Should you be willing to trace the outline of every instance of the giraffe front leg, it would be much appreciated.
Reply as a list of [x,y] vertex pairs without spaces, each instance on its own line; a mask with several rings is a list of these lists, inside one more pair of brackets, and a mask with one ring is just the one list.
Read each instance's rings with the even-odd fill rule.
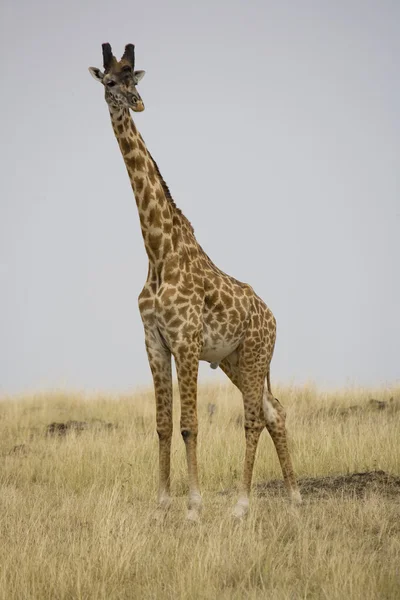
[[149,362],[152,373],[154,385],[156,405],[156,423],[159,440],[159,479],[158,502],[158,514],[161,518],[170,505],[170,464],[172,431],[173,427],[172,412],[173,397],[172,386],[171,355],[170,351],[165,347],[156,332],[157,331],[145,330],[146,348]]
[[246,445],[243,477],[238,500],[232,514],[236,518],[240,519],[246,516],[249,510],[249,498],[254,464],[257,447],[259,439],[263,426],[258,424],[251,423],[245,427],[245,433]]
[[191,347],[180,348],[176,354],[174,354],[175,358],[181,401],[181,419],[180,424],[182,437],[185,442],[188,473],[189,487],[188,508],[187,519],[195,522],[199,521],[202,505],[202,500],[199,487],[198,478],[197,455],[197,438],[198,430],[197,407],[197,384],[199,357],[199,351]]
[[262,406],[261,406],[263,387],[263,379],[259,373],[246,372],[242,370],[240,381],[240,385],[243,396],[244,411],[245,440],[246,444],[243,477],[238,500],[233,512],[234,517],[240,519],[247,515],[249,508],[249,499],[255,458],[260,435],[265,425],[262,413]]

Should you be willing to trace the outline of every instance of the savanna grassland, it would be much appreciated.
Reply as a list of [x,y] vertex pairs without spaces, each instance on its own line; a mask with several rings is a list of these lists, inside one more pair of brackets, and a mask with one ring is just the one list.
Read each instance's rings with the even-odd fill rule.
[[[232,387],[202,386],[199,397],[199,461],[204,503],[202,522],[197,525],[185,522],[186,472],[184,446],[176,425],[172,453],[172,478],[173,504],[163,523],[153,522],[157,484],[158,442],[156,433],[153,396],[150,390],[119,397],[62,393],[39,394],[0,401],[0,598],[4,600],[25,599],[243,599],[379,599],[400,598],[400,388],[372,390],[350,389],[326,393],[311,387],[275,387],[274,392],[287,409],[291,450],[305,501],[300,508],[289,507],[279,482],[281,475],[275,451],[267,433],[262,434],[256,462],[250,516],[238,524],[229,516],[235,502],[244,451],[241,398]],[[176,393],[175,418],[179,423],[179,401]]]

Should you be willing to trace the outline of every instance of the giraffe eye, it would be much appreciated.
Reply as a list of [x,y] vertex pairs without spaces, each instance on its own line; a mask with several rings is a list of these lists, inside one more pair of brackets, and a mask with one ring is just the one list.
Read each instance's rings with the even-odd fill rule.
[[113,87],[117,84],[113,81],[110,81],[106,83],[107,87]]

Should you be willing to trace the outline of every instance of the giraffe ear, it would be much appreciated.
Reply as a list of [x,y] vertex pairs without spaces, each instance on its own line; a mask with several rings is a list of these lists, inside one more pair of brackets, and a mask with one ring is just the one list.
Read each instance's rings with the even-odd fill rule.
[[97,81],[101,83],[102,83],[104,75],[104,73],[100,71],[100,69],[93,67],[89,67],[89,71],[93,78]]
[[134,81],[135,85],[139,83],[139,82],[144,76],[146,71],[140,70],[134,72]]

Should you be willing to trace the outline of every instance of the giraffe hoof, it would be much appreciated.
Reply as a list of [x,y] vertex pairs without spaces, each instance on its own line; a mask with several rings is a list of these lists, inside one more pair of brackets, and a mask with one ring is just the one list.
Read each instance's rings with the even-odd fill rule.
[[296,490],[292,492],[290,497],[290,501],[293,506],[298,506],[302,504],[302,498],[299,490]]
[[189,509],[186,516],[186,520],[189,522],[194,523],[200,523],[200,515],[198,511],[194,509]]
[[248,501],[247,503],[243,502],[238,502],[232,512],[232,517],[237,520],[239,521],[244,519],[247,516],[249,509]]

